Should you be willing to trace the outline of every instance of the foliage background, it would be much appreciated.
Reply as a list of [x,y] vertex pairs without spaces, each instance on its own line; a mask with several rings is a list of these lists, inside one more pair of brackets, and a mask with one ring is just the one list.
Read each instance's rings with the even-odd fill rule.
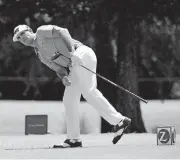
[[[121,1],[115,0],[111,1],[107,0],[41,0],[0,0],[0,95],[1,99],[30,100],[62,100],[64,87],[56,76],[54,72],[41,63],[36,57],[32,48],[26,47],[18,43],[12,43],[12,35],[14,27],[20,24],[27,24],[36,32],[37,27],[47,24],[53,24],[68,28],[73,37],[78,40],[91,47],[96,53],[98,60],[97,72],[111,80],[126,87],[146,99],[176,99],[180,97],[180,83],[179,79],[180,73],[180,25],[179,12],[180,6],[178,0],[155,0],[151,1],[137,0],[127,0]],[[123,113],[130,113],[125,109],[117,106],[125,104],[132,106],[125,99],[126,95],[118,92],[113,86],[98,78],[98,87],[111,103]],[[135,75],[131,75],[131,70],[125,67],[135,65]],[[117,100],[118,96],[125,101],[121,103]],[[138,83],[133,85],[134,87],[129,88],[129,83]],[[125,80],[126,73],[128,74],[127,78],[133,82]],[[131,102],[130,97],[126,98]],[[134,58],[131,54],[136,54]],[[124,62],[125,66],[121,66]],[[136,106],[140,104],[132,104]]]

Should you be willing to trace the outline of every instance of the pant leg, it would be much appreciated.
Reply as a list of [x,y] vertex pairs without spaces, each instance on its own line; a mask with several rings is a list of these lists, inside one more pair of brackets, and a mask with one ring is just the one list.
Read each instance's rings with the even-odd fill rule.
[[[97,82],[96,75],[92,73],[84,68],[80,66],[78,67],[76,67],[76,72],[80,80],[80,84],[83,96],[87,101],[90,104],[95,107],[95,108],[103,118],[109,122],[110,124],[115,125],[122,119],[125,117],[115,110],[115,109],[103,95],[97,88]],[[85,66],[95,72],[96,72],[97,60],[95,54],[92,49],[91,49],[88,47],[81,47],[75,54],[80,56]]]
[[81,91],[79,85],[79,81],[77,75],[76,76],[75,72],[70,72],[70,74],[71,86],[65,88],[63,99],[63,103],[65,107],[65,111],[67,127],[67,138],[70,139],[79,139],[80,137],[80,130],[79,113],[79,106],[81,94]]

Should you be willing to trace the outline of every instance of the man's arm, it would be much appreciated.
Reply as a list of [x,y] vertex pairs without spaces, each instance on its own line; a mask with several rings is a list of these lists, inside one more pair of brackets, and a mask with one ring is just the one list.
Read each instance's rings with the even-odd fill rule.
[[68,75],[66,68],[63,67],[59,65],[54,62],[53,61],[50,65],[51,69],[55,71],[58,77],[62,78],[61,79],[65,76],[69,76]]
[[46,65],[47,66],[54,71],[55,71],[59,78],[60,76],[61,80],[63,77],[68,75],[66,68],[60,65],[59,65],[55,62],[54,62],[48,63],[50,62],[46,60],[48,59],[43,58],[43,59],[42,61],[42,57],[38,55],[42,55],[37,52],[39,52],[37,48],[35,47],[34,46],[34,50],[40,61]]
[[39,34],[46,37],[50,38],[54,38],[58,37],[62,38],[62,39],[66,45],[67,49],[70,51],[68,52],[73,52],[74,50],[74,45],[73,40],[68,30],[68,29],[60,27],[53,25],[44,25],[40,27],[37,30],[37,34]]
[[58,65],[54,62],[52,63],[51,64],[51,69],[52,69],[56,72],[57,76],[61,78],[62,82],[64,85],[65,86],[70,86],[71,85],[71,81],[69,79],[68,74],[66,68],[63,67]]
[[[65,85],[63,86],[70,86],[71,85],[71,81],[69,80],[68,75],[66,68],[57,64],[56,63],[56,62],[47,63],[49,62],[45,63],[46,59],[45,58],[43,62],[41,59],[39,60],[51,69],[56,72],[57,76],[61,79],[63,84]],[[38,51],[35,49],[36,54],[38,54]]]
[[61,37],[64,42],[65,43],[67,48],[68,48],[69,52],[73,52],[74,50],[74,45],[73,40],[68,30],[68,29],[56,26],[54,26],[52,33],[53,37]]

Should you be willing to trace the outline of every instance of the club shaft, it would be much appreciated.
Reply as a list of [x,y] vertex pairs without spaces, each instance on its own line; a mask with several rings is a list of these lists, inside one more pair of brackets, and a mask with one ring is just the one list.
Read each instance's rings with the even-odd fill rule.
[[95,74],[102,79],[108,82],[118,88],[134,96],[140,100],[147,104],[148,102],[148,101],[140,97],[126,89],[113,82],[106,78],[97,73],[82,65],[80,66],[86,69],[94,74]]

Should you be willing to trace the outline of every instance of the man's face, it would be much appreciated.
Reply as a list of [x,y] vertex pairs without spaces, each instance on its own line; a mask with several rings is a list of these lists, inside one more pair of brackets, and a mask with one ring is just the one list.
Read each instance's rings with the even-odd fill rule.
[[17,38],[21,43],[27,46],[32,46],[33,41],[34,37],[34,34],[31,32],[27,30],[22,32],[21,32],[19,36]]

